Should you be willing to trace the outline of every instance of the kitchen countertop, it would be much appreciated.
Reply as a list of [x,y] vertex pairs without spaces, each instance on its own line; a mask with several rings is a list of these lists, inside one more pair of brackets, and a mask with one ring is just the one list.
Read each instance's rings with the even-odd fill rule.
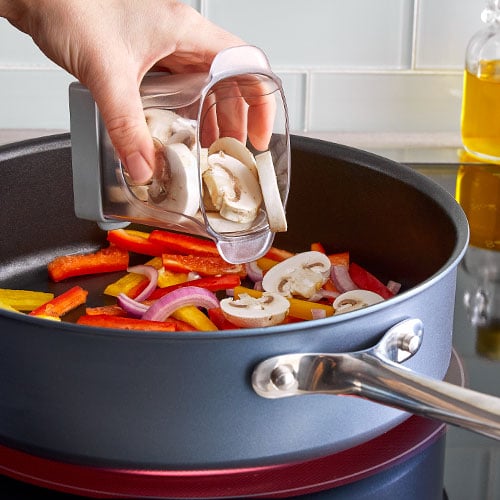
[[[364,149],[405,164],[431,178],[454,195],[457,175],[460,166],[461,150],[459,137],[453,134],[340,134],[319,133],[304,135]],[[450,500],[500,500],[500,442],[455,428],[450,428],[447,437],[445,472],[445,486]],[[476,279],[460,265],[458,271],[454,339],[454,347],[463,363],[469,387],[500,397],[500,355],[495,360],[478,353],[477,343],[478,337],[478,329],[471,321],[463,299],[476,283]],[[31,138],[67,132],[63,130],[5,130],[0,130],[0,145]]]

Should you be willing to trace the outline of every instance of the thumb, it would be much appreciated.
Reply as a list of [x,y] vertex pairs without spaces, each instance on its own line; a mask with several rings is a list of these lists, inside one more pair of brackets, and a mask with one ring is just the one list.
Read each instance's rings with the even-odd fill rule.
[[154,166],[154,145],[146,123],[137,81],[128,81],[123,77],[94,88],[90,89],[96,102],[113,145],[123,165],[134,183],[144,184],[151,178]]

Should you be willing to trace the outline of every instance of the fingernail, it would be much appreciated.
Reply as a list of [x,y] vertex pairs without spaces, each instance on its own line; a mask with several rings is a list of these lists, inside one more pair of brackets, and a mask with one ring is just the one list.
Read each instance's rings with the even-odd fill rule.
[[126,157],[125,164],[126,169],[130,176],[133,182],[139,184],[143,184],[149,181],[152,175],[152,170],[147,162],[140,152],[135,152]]

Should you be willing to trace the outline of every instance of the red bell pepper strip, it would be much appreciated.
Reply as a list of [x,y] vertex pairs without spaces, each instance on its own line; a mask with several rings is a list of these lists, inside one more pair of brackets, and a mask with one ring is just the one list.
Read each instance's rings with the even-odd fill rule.
[[235,274],[224,274],[220,276],[209,276],[176,284],[162,288],[156,288],[149,297],[149,300],[155,300],[179,288],[187,286],[198,286],[214,292],[233,288],[241,284],[241,279],[239,275]]
[[102,315],[83,315],[78,318],[77,323],[82,325],[120,329],[130,330],[151,331],[175,331],[176,326],[174,321],[152,321],[125,317],[114,315],[100,314]]
[[106,306],[87,307],[85,310],[86,315],[94,315],[125,316],[127,315],[126,311],[117,305],[104,305]]
[[79,286],[75,286],[42,305],[31,311],[29,314],[33,316],[43,316],[60,317],[79,306],[85,303],[87,298],[88,292]]
[[55,282],[61,281],[71,277],[94,274],[119,271],[123,271],[127,269],[129,260],[129,255],[127,251],[114,246],[111,246],[90,254],[80,254],[60,256],[56,258],[48,264],[48,270],[50,278]]
[[207,311],[208,315],[212,322],[216,325],[219,330],[228,330],[239,329],[240,327],[235,325],[228,320],[224,315],[221,308],[212,308]]
[[160,256],[164,250],[162,246],[149,239],[149,233],[139,231],[123,229],[114,230],[108,231],[107,238],[110,243],[115,245],[120,248],[136,253],[152,256]]
[[273,246],[269,250],[265,255],[266,258],[280,262],[288,258],[293,256],[295,254],[286,250],[278,248]]
[[349,274],[354,283],[360,288],[374,292],[380,295],[385,299],[393,297],[394,295],[387,287],[372,274],[356,263],[352,262],[349,266]]
[[175,253],[185,255],[216,256],[220,256],[215,243],[211,240],[201,238],[193,236],[162,230],[153,230],[150,234],[149,239],[151,242],[163,248],[163,253]]
[[236,274],[242,277],[246,276],[246,270],[244,265],[240,264],[231,264],[226,262],[219,256],[184,255],[170,254],[163,254],[162,259],[163,265],[165,269],[176,272],[196,272],[203,276],[213,276],[225,274]]

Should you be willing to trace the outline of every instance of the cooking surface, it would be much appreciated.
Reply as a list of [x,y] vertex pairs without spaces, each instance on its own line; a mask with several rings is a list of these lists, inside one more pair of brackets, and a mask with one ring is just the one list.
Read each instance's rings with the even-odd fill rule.
[[[445,486],[450,500],[477,499],[493,500],[500,498],[500,443],[473,433],[450,427],[447,438],[445,472]],[[500,361],[489,359],[477,352],[478,331],[469,319],[464,304],[464,295],[473,284],[474,280],[460,265],[458,270],[454,341],[454,346],[465,367],[468,386],[474,389],[500,397]],[[457,150],[451,148],[445,151],[407,150],[380,151],[376,152],[407,164],[412,168],[429,177],[454,194],[458,168],[459,168]],[[1,496],[1,498],[36,498],[54,498],[67,498],[63,495],[49,492],[44,493],[0,477],[0,493],[15,484],[16,488],[10,496]]]

